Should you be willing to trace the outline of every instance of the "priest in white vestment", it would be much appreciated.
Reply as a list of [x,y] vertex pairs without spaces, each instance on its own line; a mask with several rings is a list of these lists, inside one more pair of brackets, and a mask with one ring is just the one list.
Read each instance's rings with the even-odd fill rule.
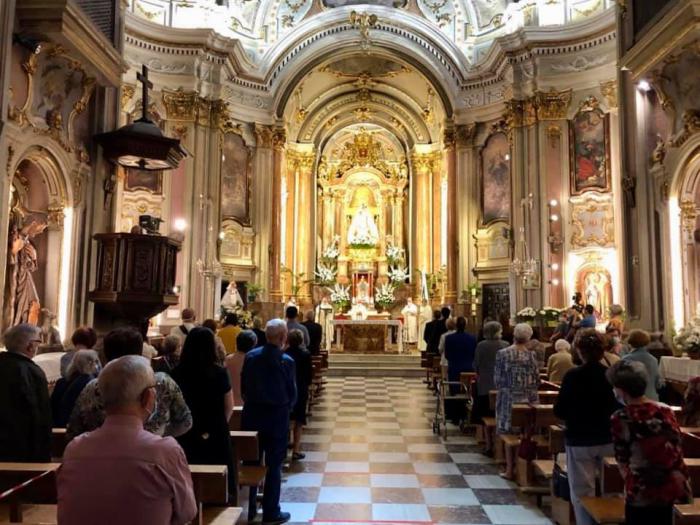
[[323,297],[320,304],[316,306],[315,313],[315,322],[319,323],[322,327],[322,347],[329,351],[330,351],[333,339],[333,326],[332,322],[334,317],[333,307],[331,303],[329,302],[327,297]]
[[401,313],[403,317],[404,327],[404,341],[408,343],[416,343],[418,338],[418,309],[411,297],[407,297],[407,303],[402,310]]

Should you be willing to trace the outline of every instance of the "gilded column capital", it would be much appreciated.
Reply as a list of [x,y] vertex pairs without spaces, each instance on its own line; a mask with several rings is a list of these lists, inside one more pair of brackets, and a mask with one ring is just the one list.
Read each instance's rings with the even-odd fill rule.
[[189,121],[195,122],[197,110],[197,101],[198,95],[195,91],[187,92],[180,88],[176,91],[162,90],[162,98],[163,104],[166,110],[166,117],[168,120]]
[[473,145],[476,134],[476,130],[477,126],[476,123],[469,123],[471,124],[459,125],[456,126],[456,143],[458,147],[468,147]]
[[457,132],[454,126],[449,126],[444,129],[443,134],[443,146],[448,150],[452,150],[455,146],[457,138]]
[[121,111],[125,111],[126,106],[133,97],[135,93],[135,86],[130,84],[124,84],[121,86],[120,105]]
[[254,126],[254,132],[256,139],[257,147],[262,148],[272,148],[273,140],[273,131],[272,126],[255,123]]
[[211,101],[202,97],[197,97],[196,106],[196,123],[201,126],[207,126],[207,127],[211,125],[212,111],[212,105]]
[[607,104],[609,108],[613,109],[618,107],[618,99],[617,80],[611,80],[609,81],[600,83],[600,87],[601,93]]
[[420,172],[429,172],[435,169],[440,159],[440,152],[428,152],[422,153],[414,152],[411,156],[412,163],[415,169]]
[[537,116],[540,120],[563,120],[567,118],[568,111],[571,103],[573,90],[571,89],[559,92],[553,89],[547,92],[537,91],[534,97],[536,102]]
[[523,127],[523,101],[521,100],[512,99],[505,102],[506,110],[503,118],[509,131],[515,128]]
[[59,230],[63,228],[65,215],[64,212],[64,204],[58,201],[55,201],[49,205],[47,211],[47,225],[50,230]]
[[272,145],[275,150],[284,150],[286,146],[287,141],[286,130],[283,128],[275,128],[272,133]]
[[679,205],[682,225],[684,230],[691,233],[695,230],[696,225],[696,221],[698,214],[696,206],[694,201],[690,200],[682,200]]
[[288,163],[294,167],[304,171],[306,171],[312,168],[315,160],[315,153],[312,151],[296,151],[291,149],[287,151],[287,155]]

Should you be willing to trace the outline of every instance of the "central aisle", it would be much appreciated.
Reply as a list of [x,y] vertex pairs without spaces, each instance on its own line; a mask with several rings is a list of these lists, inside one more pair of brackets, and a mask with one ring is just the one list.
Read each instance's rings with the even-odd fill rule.
[[315,407],[302,440],[306,459],[292,465],[290,472],[285,473],[282,488],[282,509],[292,513],[292,522],[415,523],[542,525],[552,523],[540,511],[520,497],[512,484],[498,477],[498,467],[480,452],[473,439],[453,431],[446,442],[431,431],[436,400],[420,379],[359,377],[330,377],[320,404]]

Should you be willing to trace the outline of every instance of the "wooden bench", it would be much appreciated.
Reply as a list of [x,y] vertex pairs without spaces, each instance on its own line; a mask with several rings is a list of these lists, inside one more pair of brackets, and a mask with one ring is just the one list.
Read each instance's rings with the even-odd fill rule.
[[583,497],[580,502],[584,508],[592,518],[595,523],[599,525],[621,525],[625,523],[625,500],[621,497]]
[[[624,488],[624,483],[615,458],[610,457],[603,460],[603,470],[601,484],[601,489],[604,494],[623,492]],[[700,497],[700,458],[685,458],[685,463],[687,467],[694,497]]]
[[239,507],[205,507],[202,512],[202,523],[205,525],[232,525],[236,523],[240,517],[243,509]]
[[700,525],[700,502],[697,501],[692,504],[678,505],[674,505],[673,518],[673,525]]
[[66,436],[66,428],[52,428],[51,445],[51,455],[52,459],[58,459],[62,458],[65,448],[68,444]]
[[242,420],[243,406],[236,406],[233,410],[232,414],[229,420],[229,431],[240,431],[242,427]]
[[257,489],[263,483],[266,473],[266,467],[260,463],[260,452],[257,432],[247,431],[231,431],[230,434],[234,456],[234,463],[237,467],[237,476],[236,476],[238,487],[247,487],[249,492],[248,503],[248,521],[252,521],[257,514]]

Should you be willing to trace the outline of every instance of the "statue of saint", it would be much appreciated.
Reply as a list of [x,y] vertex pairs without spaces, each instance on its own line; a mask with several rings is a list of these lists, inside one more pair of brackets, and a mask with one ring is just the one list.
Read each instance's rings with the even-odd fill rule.
[[40,302],[32,274],[38,269],[37,252],[32,240],[46,229],[47,223],[34,220],[23,226],[24,214],[20,208],[19,203],[15,201],[11,214],[8,241],[7,280],[5,292],[5,303],[4,319],[5,329],[21,323],[29,323],[37,325],[39,320]]
[[363,275],[357,285],[357,301],[366,304],[370,302],[369,289],[369,284],[366,279],[364,275]]
[[369,244],[376,245],[379,239],[379,232],[373,217],[369,211],[367,206],[364,202],[354,216],[349,227],[347,240],[349,244]]
[[236,285],[235,281],[231,281],[228,286],[221,300],[221,306],[224,310],[228,311],[232,311],[238,308],[244,308],[244,302],[241,297]]

